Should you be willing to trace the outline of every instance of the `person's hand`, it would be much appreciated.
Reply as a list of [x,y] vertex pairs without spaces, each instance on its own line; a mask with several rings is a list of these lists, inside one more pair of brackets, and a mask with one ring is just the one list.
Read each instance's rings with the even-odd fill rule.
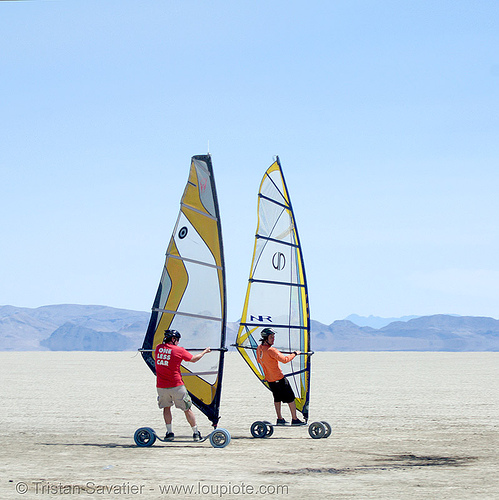
[[204,353],[207,353],[211,352],[211,348],[210,347],[206,347],[208,348],[205,348]]

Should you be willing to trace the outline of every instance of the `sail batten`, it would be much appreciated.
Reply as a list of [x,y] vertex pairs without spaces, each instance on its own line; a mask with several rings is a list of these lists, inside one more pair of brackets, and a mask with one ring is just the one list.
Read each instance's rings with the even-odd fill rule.
[[[281,324],[272,324],[271,327],[274,328],[279,328],[300,329],[307,329],[308,327],[303,325],[299,325]],[[241,322],[240,325],[243,326],[257,326],[255,327],[261,326],[261,323],[253,323]]]
[[249,280],[253,283],[262,283],[280,285],[288,286],[301,287],[305,287],[305,285],[300,283],[284,282],[278,281],[262,280],[254,279]]
[[213,216],[195,208],[186,204],[181,204],[182,207],[187,209],[193,212],[195,212],[209,219],[213,220],[217,220],[217,218]]
[[301,246],[297,231],[295,217],[278,157],[264,174],[258,194],[258,220],[251,266],[246,295],[235,345],[238,351],[259,380],[268,387],[262,370],[256,359],[256,348],[259,343],[261,330],[269,326],[277,332],[275,342],[281,352],[286,353],[300,351],[303,355],[294,358],[290,363],[280,365],[293,390],[297,408],[307,420],[309,411],[310,365],[311,350],[310,341],[310,323],[308,301],[308,292]]
[[260,235],[255,235],[256,239],[266,240],[284,245],[293,246],[291,247],[300,248],[298,247],[300,246],[295,243],[288,242],[277,239],[267,237]]
[[223,318],[208,316],[197,314],[187,313],[179,311],[174,311],[165,309],[153,308],[152,310],[156,312],[166,313],[171,314],[175,314],[181,316],[196,318],[215,321],[219,321],[217,322],[223,321]]
[[285,209],[289,209],[290,208],[289,205],[284,204],[274,199],[268,197],[262,194],[259,194],[259,198],[264,199],[276,205],[280,206]]
[[188,262],[214,268],[217,269],[222,269],[222,267],[217,265],[206,262],[196,260],[178,256],[174,255],[169,255],[168,258],[171,259],[177,259],[181,261]]
[[192,376],[211,375],[219,373],[216,371],[205,371],[207,372],[202,372],[184,373],[182,374],[183,378],[185,376]]
[[155,347],[162,342],[165,329],[177,329],[182,335],[180,344],[187,349],[198,350],[200,345],[213,348],[213,352],[206,355],[194,364],[184,362],[181,366],[182,374],[187,377],[184,382],[194,404],[216,426],[218,422],[224,361],[226,328],[226,297],[225,268],[220,217],[211,159],[209,155],[192,156],[188,179],[180,203],[180,211],[166,253],[165,263],[153,305],[148,328],[140,351],[147,365],[155,372],[154,353]]

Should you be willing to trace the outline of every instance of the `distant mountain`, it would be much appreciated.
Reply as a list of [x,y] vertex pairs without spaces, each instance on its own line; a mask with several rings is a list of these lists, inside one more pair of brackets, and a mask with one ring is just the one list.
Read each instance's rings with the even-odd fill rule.
[[[0,305],[0,351],[46,350],[92,350],[103,351],[135,350],[141,347],[149,319],[149,313],[101,306],[85,305],[53,305],[34,309]],[[377,328],[369,325],[360,325],[348,319],[334,321],[330,326],[311,320],[312,350],[318,351],[499,351],[499,321],[489,317],[466,317],[447,315],[435,315],[419,317],[403,317]],[[234,342],[239,323],[229,322],[227,326],[227,347]],[[386,320],[387,318],[368,317],[372,325],[377,320]],[[359,322],[360,316],[350,315]]]
[[359,326],[367,326],[378,329],[383,327],[393,322],[398,321],[408,321],[412,319],[419,317],[417,316],[405,316],[398,318],[387,318],[375,316],[371,315],[367,317],[356,315],[358,314],[352,314],[344,318],[350,321]]
[[75,325],[68,322],[63,325],[54,331],[49,338],[41,341],[40,345],[48,348],[53,351],[122,351],[132,348],[133,344],[132,340],[121,334],[114,332],[105,332],[97,331],[84,327]]
[[[136,350],[142,345],[143,338],[148,324],[150,313],[93,305],[70,305],[45,306],[33,309],[10,306],[0,306],[0,350],[69,350],[69,339],[74,343],[74,350],[121,350],[125,349]],[[114,335],[117,339],[115,343],[111,339]],[[99,349],[99,342],[105,348]],[[64,329],[57,332],[63,325]]]
[[397,321],[377,330],[367,326],[361,327],[348,320],[335,321],[329,326],[313,321],[311,323],[313,350],[351,351],[499,351],[499,321],[492,318],[476,317],[465,317],[445,315],[435,315],[423,317],[417,317],[406,322],[402,321]]

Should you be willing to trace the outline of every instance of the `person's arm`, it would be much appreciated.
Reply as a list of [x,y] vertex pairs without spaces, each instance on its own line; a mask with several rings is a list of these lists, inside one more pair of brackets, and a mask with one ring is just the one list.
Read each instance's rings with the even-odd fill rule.
[[202,352],[192,356],[192,357],[190,360],[190,362],[194,363],[198,361],[207,353],[211,352],[211,348],[207,347]]
[[298,353],[299,355],[299,351],[295,351],[291,354],[287,356],[281,353],[278,349],[274,348],[270,348],[268,352],[269,352],[269,354],[280,362],[284,364],[288,363],[290,361],[295,358]]

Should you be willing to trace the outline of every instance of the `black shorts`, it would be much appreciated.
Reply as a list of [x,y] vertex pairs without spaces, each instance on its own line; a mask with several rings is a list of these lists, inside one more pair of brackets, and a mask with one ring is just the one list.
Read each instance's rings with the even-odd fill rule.
[[274,398],[274,402],[278,402],[289,403],[293,402],[295,398],[293,391],[287,379],[284,378],[274,382],[269,382],[269,386],[273,394]]

